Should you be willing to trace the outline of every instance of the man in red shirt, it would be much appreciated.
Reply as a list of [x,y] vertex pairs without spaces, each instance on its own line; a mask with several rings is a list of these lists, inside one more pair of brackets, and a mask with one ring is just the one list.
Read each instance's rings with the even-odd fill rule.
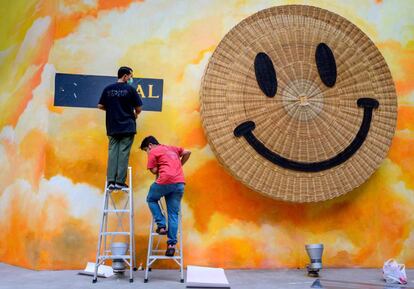
[[[160,144],[154,136],[149,136],[143,139],[140,148],[148,153],[148,160],[147,167],[152,173],[156,175],[156,180],[151,186],[147,197],[147,201],[157,226],[157,233],[163,235],[167,234],[168,238],[166,256],[174,256],[175,250],[175,246],[177,242],[178,216],[180,209],[181,200],[184,192],[185,181],[182,166],[189,159],[191,152],[180,147],[169,146]],[[161,197],[165,197],[167,206],[168,220],[168,231],[166,228],[166,220],[160,209],[158,202]]]

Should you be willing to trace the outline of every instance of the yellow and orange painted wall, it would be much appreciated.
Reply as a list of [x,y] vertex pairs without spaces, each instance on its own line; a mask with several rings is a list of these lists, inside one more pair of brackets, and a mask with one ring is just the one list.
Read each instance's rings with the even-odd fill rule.
[[[147,190],[154,177],[145,170],[146,155],[138,149],[142,137],[153,134],[163,143],[182,146],[194,152],[185,169],[187,185],[183,202],[185,253],[185,264],[217,266],[228,268],[302,268],[307,262],[303,244],[323,241],[325,246],[324,265],[334,267],[380,267],[386,259],[393,257],[410,267],[414,267],[414,77],[414,4],[411,0],[389,1],[360,0],[343,1],[337,0],[281,1],[259,0],[164,1],[94,0],[16,0],[1,2],[0,55],[0,262],[35,269],[59,269],[82,268],[86,262],[94,261],[101,210],[102,189],[105,179],[107,148],[103,111],[90,109],[53,107],[54,77],[56,72],[103,75],[114,75],[120,65],[133,67],[135,76],[164,79],[163,113],[144,112],[138,118],[138,131],[131,154],[136,212],[136,236],[138,261],[144,262],[150,214],[145,202]],[[374,41],[390,67],[396,86],[399,104],[397,130],[388,156],[374,175],[361,187],[339,198],[316,204],[296,204],[272,200],[248,189],[228,174],[219,164],[208,145],[201,125],[198,94],[201,78],[209,58],[224,35],[235,25],[248,16],[267,7],[287,4],[302,4],[318,6],[339,14],[354,23]]]

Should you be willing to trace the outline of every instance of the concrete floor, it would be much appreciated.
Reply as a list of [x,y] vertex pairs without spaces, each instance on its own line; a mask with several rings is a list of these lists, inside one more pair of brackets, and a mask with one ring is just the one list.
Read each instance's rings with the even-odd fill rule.
[[[150,274],[150,279],[148,283],[143,283],[144,272],[140,271],[134,272],[134,283],[129,283],[128,277],[99,278],[97,284],[92,284],[92,277],[80,275],[77,275],[78,271],[71,270],[57,271],[33,271],[0,263],[0,289],[9,289],[13,288],[24,289],[45,289],[60,288],[67,289],[78,288],[82,289],[93,288],[97,288],[101,289],[106,288],[116,289],[127,288],[143,288],[148,289],[161,288],[172,289],[179,288],[181,289],[186,288],[186,284],[180,283],[178,270],[153,270]],[[306,276],[305,270],[226,270],[226,275],[230,283],[231,289],[298,289],[311,288],[312,284],[316,279],[312,278]],[[407,270],[407,275],[409,282],[407,286],[387,286],[382,279],[382,269],[324,269],[321,273],[320,282],[323,287],[318,288],[333,289],[374,289],[385,288],[389,289],[406,288],[414,289],[414,270]]]

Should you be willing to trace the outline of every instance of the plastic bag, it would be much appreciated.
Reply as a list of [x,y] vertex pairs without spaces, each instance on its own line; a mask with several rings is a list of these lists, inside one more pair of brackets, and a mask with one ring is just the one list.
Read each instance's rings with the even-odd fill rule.
[[399,264],[393,259],[389,259],[384,263],[383,270],[383,278],[385,279],[386,283],[395,284],[407,284],[407,278],[405,270],[405,265],[403,264]]

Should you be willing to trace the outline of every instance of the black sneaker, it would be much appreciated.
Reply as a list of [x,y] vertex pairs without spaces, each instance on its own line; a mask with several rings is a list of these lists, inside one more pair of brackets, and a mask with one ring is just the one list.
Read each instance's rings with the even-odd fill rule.
[[127,185],[124,183],[115,183],[114,188],[117,190],[124,190],[129,188],[128,185]]
[[108,182],[107,186],[107,190],[114,190],[115,188],[115,183],[113,182]]
[[166,227],[159,227],[156,229],[156,233],[158,233],[160,235],[167,235],[167,232]]
[[168,247],[166,251],[165,256],[169,257],[173,257],[175,253],[175,245],[168,245]]

